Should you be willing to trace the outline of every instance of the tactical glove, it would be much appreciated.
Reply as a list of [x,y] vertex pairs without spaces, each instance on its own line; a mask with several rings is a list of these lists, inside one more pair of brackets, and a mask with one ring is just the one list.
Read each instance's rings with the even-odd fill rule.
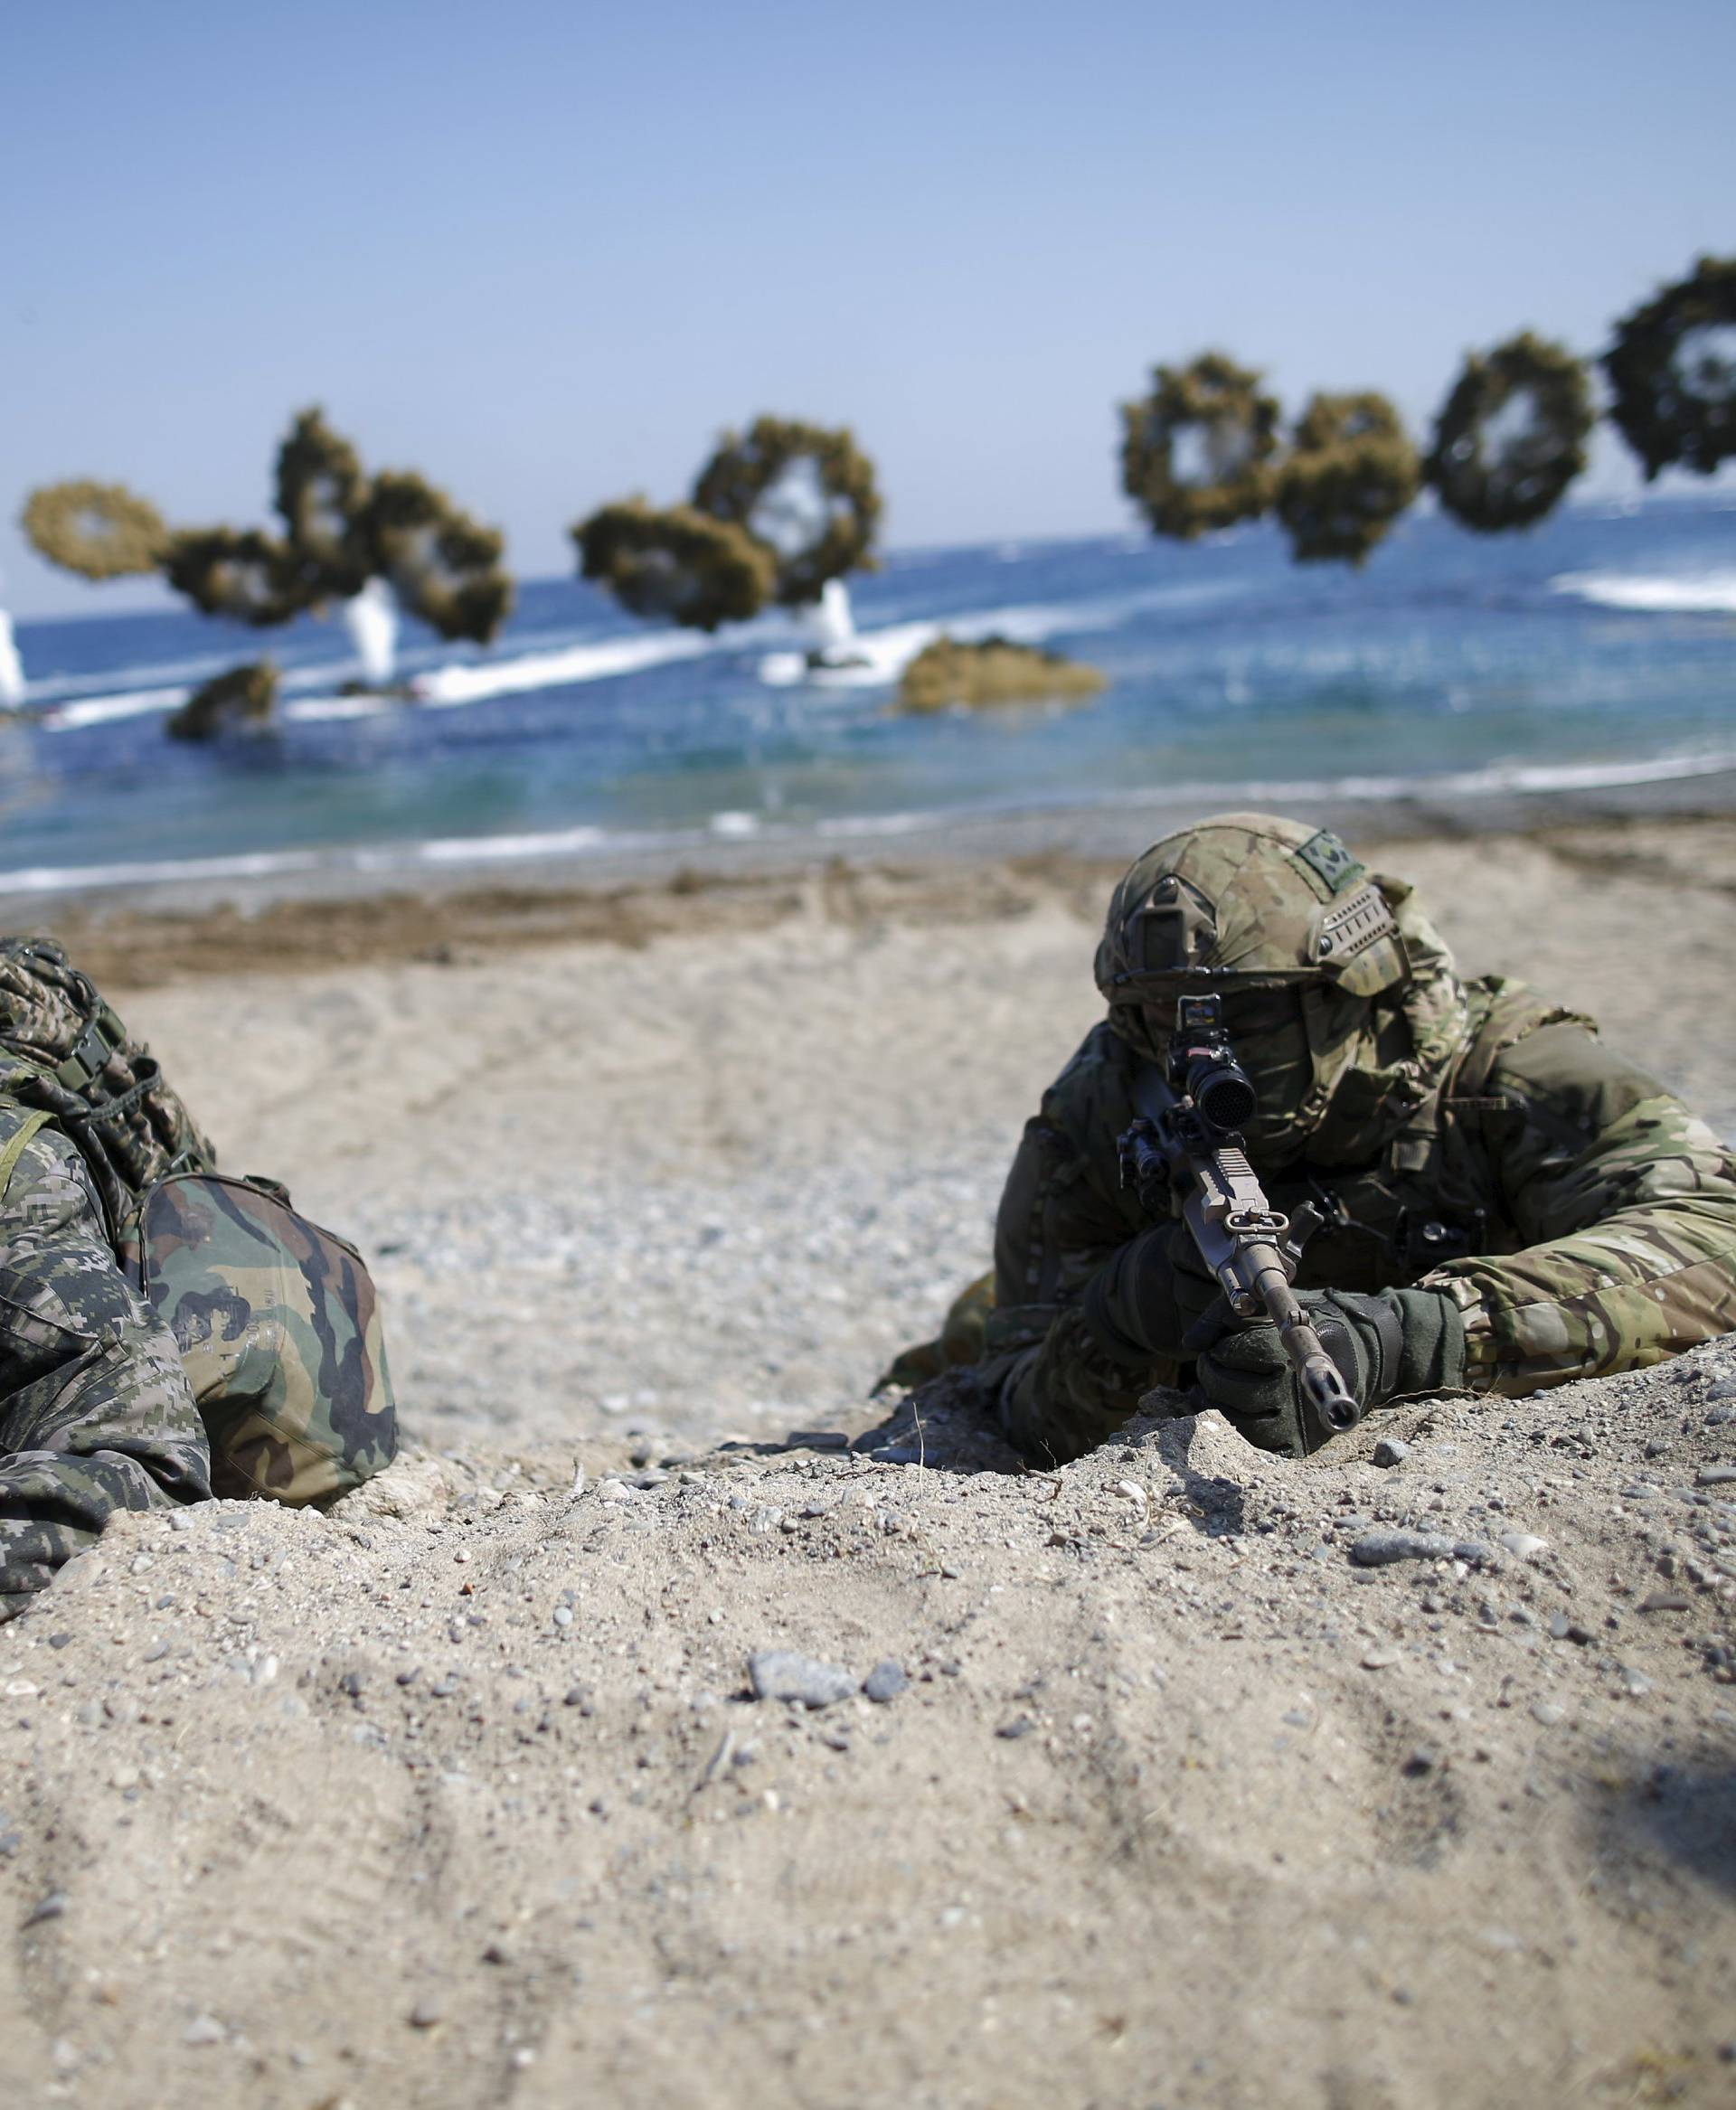
[[1127,1364],[1148,1363],[1154,1356],[1182,1360],[1184,1338],[1220,1296],[1219,1286],[1203,1265],[1191,1234],[1180,1224],[1160,1226],[1137,1236],[1118,1249],[1090,1281],[1080,1305],[1090,1332],[1110,1358]]
[[[1365,1408],[1413,1394],[1465,1389],[1466,1361],[1464,1323],[1458,1305],[1442,1290],[1417,1288],[1389,1290],[1371,1295],[1334,1291],[1299,1292],[1298,1300],[1349,1387]],[[1195,1377],[1206,1404],[1218,1408],[1255,1446],[1294,1458],[1316,1451],[1335,1434],[1306,1399],[1275,1327],[1263,1323],[1245,1324],[1222,1306],[1194,1327],[1187,1346],[1199,1354]]]

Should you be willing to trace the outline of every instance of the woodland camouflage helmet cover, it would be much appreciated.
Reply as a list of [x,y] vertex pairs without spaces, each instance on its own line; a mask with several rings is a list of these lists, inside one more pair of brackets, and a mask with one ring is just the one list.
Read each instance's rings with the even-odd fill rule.
[[1158,842],[1136,861],[1114,892],[1095,970],[1115,1031],[1146,1054],[1163,1059],[1182,993],[1222,993],[1238,1053],[1260,1092],[1260,1110],[1247,1132],[1250,1149],[1268,1164],[1285,1163],[1311,1141],[1319,1162],[1351,1162],[1373,1150],[1422,1101],[1467,1033],[1465,1001],[1448,954],[1406,882],[1370,872],[1332,832],[1270,815],[1244,813],[1215,816]]

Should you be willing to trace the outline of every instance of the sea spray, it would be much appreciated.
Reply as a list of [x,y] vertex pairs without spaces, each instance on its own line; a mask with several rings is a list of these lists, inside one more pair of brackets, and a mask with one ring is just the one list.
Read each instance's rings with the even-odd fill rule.
[[0,610],[0,709],[15,710],[23,704],[25,695],[25,681],[21,659],[14,641],[12,619],[6,612]]
[[400,615],[393,590],[383,579],[371,577],[359,593],[344,603],[343,618],[368,683],[378,687],[390,682],[393,674]]

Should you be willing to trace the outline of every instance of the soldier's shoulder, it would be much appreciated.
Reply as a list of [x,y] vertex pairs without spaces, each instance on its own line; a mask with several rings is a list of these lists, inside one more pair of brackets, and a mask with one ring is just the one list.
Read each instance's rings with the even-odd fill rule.
[[82,1165],[76,1146],[50,1117],[0,1092],[0,1204],[5,1204],[47,1179],[72,1177],[83,1182]]
[[1486,1080],[1480,1089],[1529,1105],[1547,1104],[1567,1114],[1577,1126],[1590,1133],[1606,1128],[1638,1105],[1672,1097],[1651,1073],[1601,1038],[1590,1016],[1553,1003],[1521,984],[1491,978],[1477,987],[1487,994],[1481,1007],[1473,997],[1473,1045],[1471,1056],[1461,1073],[1480,1069]]

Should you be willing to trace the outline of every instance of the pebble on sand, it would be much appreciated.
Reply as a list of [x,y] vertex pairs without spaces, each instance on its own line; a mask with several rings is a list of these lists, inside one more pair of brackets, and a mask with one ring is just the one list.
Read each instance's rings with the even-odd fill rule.
[[1452,1559],[1456,1550],[1455,1541],[1444,1535],[1396,1529],[1380,1529],[1366,1532],[1354,1542],[1349,1551],[1352,1563],[1361,1567],[1378,1567],[1412,1559]]
[[870,1700],[878,1704],[887,1704],[906,1689],[910,1681],[906,1673],[897,1663],[888,1660],[876,1664],[863,1681],[862,1691]]
[[811,1710],[823,1709],[855,1695],[860,1682],[844,1669],[788,1651],[758,1651],[748,1659],[750,1681],[755,1699],[797,1702]]

